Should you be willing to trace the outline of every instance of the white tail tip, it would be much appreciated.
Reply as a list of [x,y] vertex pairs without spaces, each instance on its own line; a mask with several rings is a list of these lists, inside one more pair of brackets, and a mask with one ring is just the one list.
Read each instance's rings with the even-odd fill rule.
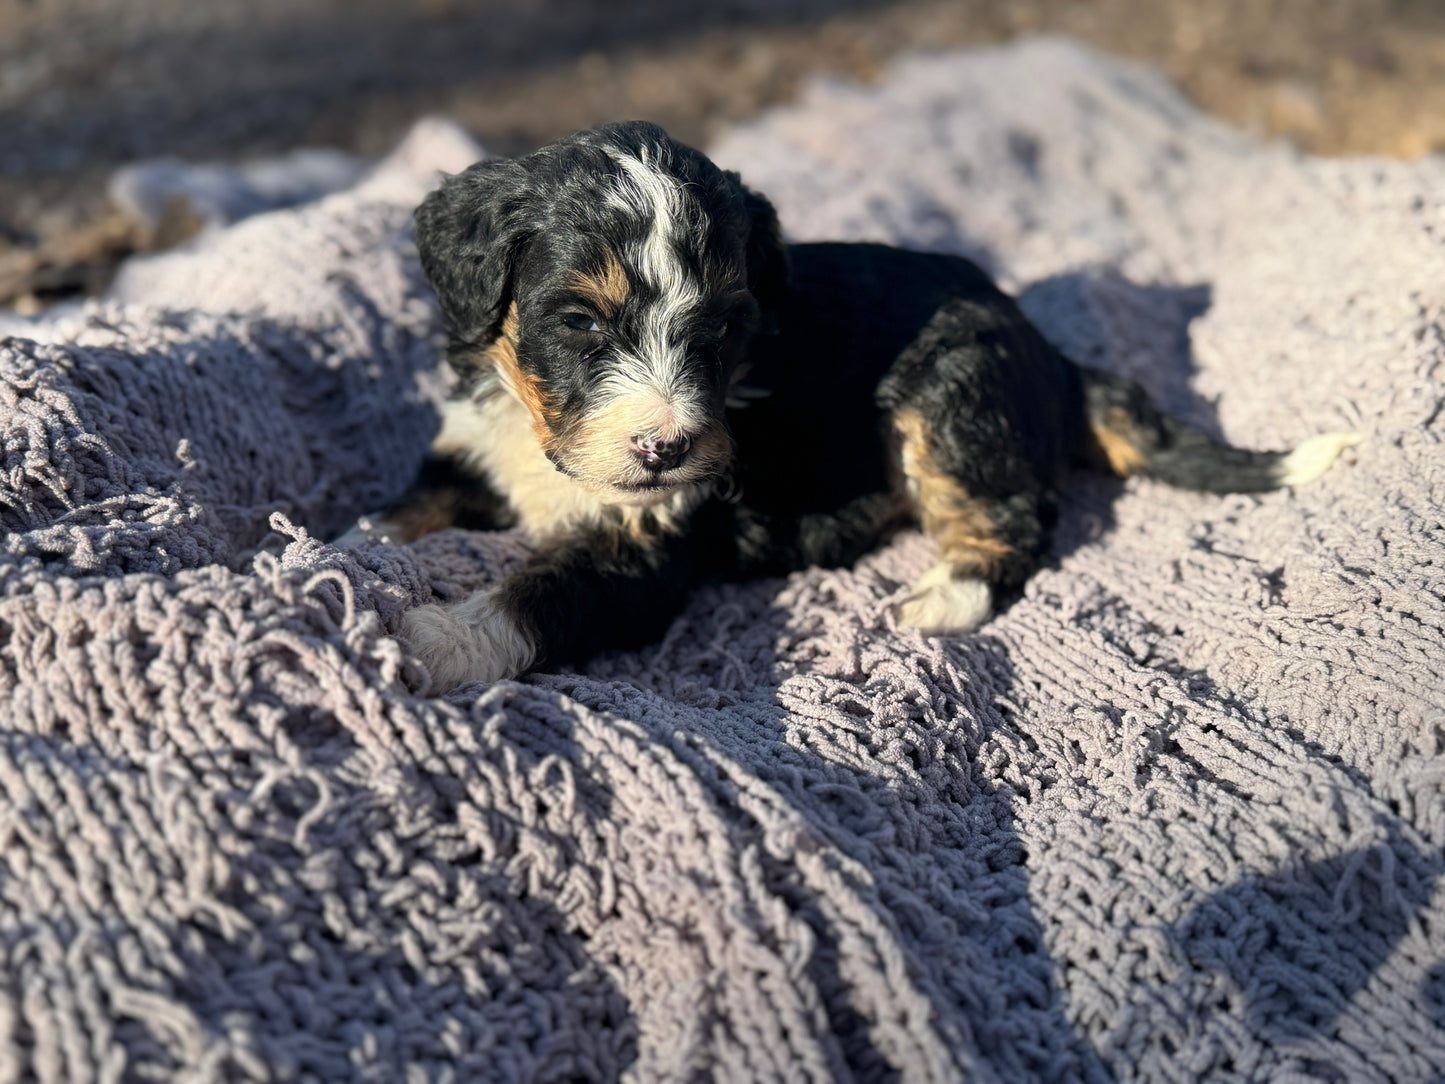
[[1359,444],[1364,439],[1360,433],[1323,433],[1305,440],[1279,462],[1277,468],[1281,485],[1295,486],[1308,483],[1321,476],[1332,464],[1345,448]]

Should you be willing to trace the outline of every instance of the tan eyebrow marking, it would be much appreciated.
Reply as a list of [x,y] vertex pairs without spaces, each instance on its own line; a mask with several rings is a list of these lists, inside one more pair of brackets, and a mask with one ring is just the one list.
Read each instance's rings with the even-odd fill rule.
[[569,284],[579,295],[592,304],[605,316],[612,316],[623,306],[630,296],[630,286],[625,270],[615,254],[609,253],[601,269],[593,272],[574,272]]

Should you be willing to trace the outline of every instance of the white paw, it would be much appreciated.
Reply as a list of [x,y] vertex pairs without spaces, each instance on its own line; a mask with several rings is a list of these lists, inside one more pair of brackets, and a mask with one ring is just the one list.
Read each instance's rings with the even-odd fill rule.
[[922,575],[914,586],[914,591],[901,605],[898,612],[899,628],[916,628],[930,635],[972,631],[984,623],[991,614],[991,588],[987,582],[973,578],[957,579],[953,577],[950,566],[941,562]]
[[493,603],[491,591],[484,591],[450,607],[427,605],[409,611],[403,615],[400,637],[405,647],[428,670],[432,692],[442,692],[471,681],[490,682],[520,675],[536,658],[535,648],[512,620]]

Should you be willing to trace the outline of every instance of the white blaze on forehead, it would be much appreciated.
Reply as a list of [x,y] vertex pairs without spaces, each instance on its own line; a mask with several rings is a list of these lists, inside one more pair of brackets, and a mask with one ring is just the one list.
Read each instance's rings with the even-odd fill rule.
[[662,149],[643,147],[636,154],[618,153],[613,158],[621,170],[608,202],[643,218],[648,224],[647,235],[628,252],[642,277],[657,294],[641,315],[636,353],[622,356],[616,371],[606,382],[609,396],[652,395],[673,409],[681,426],[700,424],[705,406],[687,401],[694,396],[681,381],[686,358],[686,345],[682,333],[684,317],[703,302],[702,284],[689,271],[680,254],[685,246],[699,251],[709,223],[700,205],[685,192],[685,186],[667,171]]

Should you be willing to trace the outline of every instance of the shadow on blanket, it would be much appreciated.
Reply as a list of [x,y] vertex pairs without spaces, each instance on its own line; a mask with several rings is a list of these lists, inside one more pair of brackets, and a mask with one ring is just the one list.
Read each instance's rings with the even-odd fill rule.
[[[625,711],[663,745],[701,750],[695,769],[714,757],[741,765],[820,838],[856,865],[852,886],[905,948],[912,982],[929,996],[937,1027],[956,1052],[975,1048],[1008,1079],[1112,1079],[1099,1052],[1108,1032],[1155,1026],[1178,1013],[1176,986],[1205,984],[1215,992],[1183,1024],[1192,1033],[1228,1030],[1242,1014],[1263,1034],[1298,1043],[1333,1037],[1339,1015],[1387,961],[1430,897],[1445,859],[1418,851],[1390,824],[1383,842],[1243,878],[1195,902],[1178,923],[1158,923],[1156,948],[1128,963],[1136,1001],[1124,1019],[1083,995],[1094,983],[1108,989],[1121,981],[1118,959],[1074,945],[1061,966],[1046,946],[1054,938],[1076,939],[1086,926],[1042,928],[1040,915],[1092,904],[1086,896],[1035,905],[1026,849],[1014,826],[1013,803],[1048,806],[1055,778],[1006,779],[997,737],[1032,748],[1040,724],[1013,711],[1017,675],[1006,643],[984,634],[941,643],[924,670],[868,669],[870,632],[830,652],[825,628],[798,624],[800,584],[772,581],[725,593],[704,592],[662,646],[597,660],[585,675],[542,675],[533,680],[604,710]],[[803,979],[816,987],[826,1008],[828,1033],[849,1071],[860,1079],[885,1078],[892,1063],[872,1039],[857,985],[849,982],[844,941],[854,934],[833,901],[802,885],[785,857],[769,855],[744,795],[729,790],[728,822],[753,825],[757,860],[767,886],[812,933]],[[1445,969],[1437,968],[1420,993],[1431,1005],[1445,1004]],[[1209,780],[1208,769],[1167,745],[1160,754],[1190,764]],[[1059,806],[1056,816],[1084,815]]]
[[[1219,1009],[1231,1013],[1230,999],[1242,996],[1254,1025],[1276,1039],[1330,1036],[1342,1011],[1395,950],[1411,924],[1427,905],[1445,862],[1440,855],[1423,854],[1401,836],[1397,824],[1386,825],[1386,841],[1267,874],[1250,875],[1203,900],[1167,933],[1191,963],[1226,975],[1233,989],[1221,992]],[[1333,1070],[1322,1079],[1346,1079],[1343,1071]]]
[[[993,776],[982,752],[1000,727],[1023,729],[1009,709],[1015,672],[1003,644],[985,634],[938,645],[938,672],[860,671],[855,651],[813,652],[808,645],[824,629],[795,627],[799,610],[786,599],[798,586],[767,580],[740,590],[703,591],[689,612],[708,615],[701,623],[684,618],[659,647],[597,659],[584,675],[538,675],[532,681],[640,722],[662,746],[691,749],[697,770],[713,759],[739,765],[750,787],[762,786],[790,818],[800,818],[819,842],[845,858],[849,884],[870,915],[847,914],[845,902],[805,883],[786,855],[771,855],[755,812],[757,796],[724,788],[728,824],[750,826],[729,845],[751,854],[768,889],[811,934],[799,981],[816,989],[826,1013],[826,1033],[816,1037],[855,1079],[889,1079],[899,1052],[880,1049],[870,1033],[879,1015],[857,981],[857,927],[880,922],[905,949],[911,985],[927,993],[932,1025],[958,1055],[973,1048],[1017,1079],[1110,1079],[1103,1064],[1065,1015],[1057,973],[1030,901],[1027,854],[1013,827],[1011,788]],[[960,671],[968,675],[968,689],[949,688]],[[940,688],[954,695],[940,714]]]

